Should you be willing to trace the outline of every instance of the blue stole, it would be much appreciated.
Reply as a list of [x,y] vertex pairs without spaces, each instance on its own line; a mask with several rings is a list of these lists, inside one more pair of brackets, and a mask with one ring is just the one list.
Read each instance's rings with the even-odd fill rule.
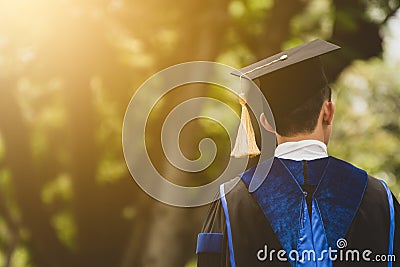
[[[253,177],[254,168],[247,171],[240,176],[248,188],[252,179],[264,180],[259,188],[252,193],[272,227],[286,253],[287,258],[293,266],[315,267],[320,266],[333,266],[328,254],[329,248],[335,250],[342,247],[338,246],[339,242],[344,238],[354,218],[362,199],[367,183],[368,176],[366,172],[348,163],[332,157],[308,161],[309,179],[311,184],[316,185],[316,190],[312,196],[312,221],[309,216],[305,194],[300,185],[305,181],[302,172],[302,161],[285,160],[274,158],[271,169],[266,178],[262,177]],[[269,164],[265,162],[260,164]]]

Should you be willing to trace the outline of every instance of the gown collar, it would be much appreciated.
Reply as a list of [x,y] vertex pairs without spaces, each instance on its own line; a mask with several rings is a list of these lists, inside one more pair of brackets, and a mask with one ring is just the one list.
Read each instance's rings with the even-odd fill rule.
[[275,152],[275,157],[283,159],[298,160],[296,161],[305,160],[312,160],[324,158],[328,157],[327,146],[323,142],[316,140],[303,140],[295,142],[286,142],[281,144],[276,147]]

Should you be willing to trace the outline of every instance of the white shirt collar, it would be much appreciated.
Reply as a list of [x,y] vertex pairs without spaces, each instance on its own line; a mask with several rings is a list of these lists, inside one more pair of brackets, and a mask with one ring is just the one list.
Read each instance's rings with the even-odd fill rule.
[[327,146],[323,142],[316,140],[303,140],[295,142],[286,142],[281,144],[276,147],[275,152],[275,157],[285,159],[289,159],[298,161],[303,160],[311,160],[323,158],[328,157]]

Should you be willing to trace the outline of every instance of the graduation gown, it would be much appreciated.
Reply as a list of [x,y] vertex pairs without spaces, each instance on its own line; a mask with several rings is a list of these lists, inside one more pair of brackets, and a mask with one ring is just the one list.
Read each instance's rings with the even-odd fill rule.
[[[264,177],[254,177],[255,166],[243,173],[237,178],[221,186],[221,198],[212,204],[197,243],[198,267],[232,266],[304,266],[308,267],[327,266],[400,266],[400,205],[384,182],[370,176],[364,171],[348,163],[333,157],[304,161],[274,158],[268,160],[273,162],[269,172],[259,188],[251,194],[248,189],[251,179],[259,179]],[[271,163],[266,160],[265,166]]]

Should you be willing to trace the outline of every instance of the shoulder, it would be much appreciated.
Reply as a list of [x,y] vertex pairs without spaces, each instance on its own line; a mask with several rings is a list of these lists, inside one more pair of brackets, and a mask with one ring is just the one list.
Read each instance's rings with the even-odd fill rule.
[[368,175],[367,188],[366,186],[364,197],[364,202],[368,204],[369,207],[375,207],[378,209],[382,208],[387,206],[388,201],[388,197],[392,195],[390,194],[392,193],[388,194],[389,190],[387,186],[385,185],[383,181],[372,176]]
[[381,202],[386,204],[387,200],[387,190],[384,183],[381,179],[374,177],[370,175],[364,170],[346,161],[334,157],[330,157],[333,159],[333,163],[336,167],[340,167],[346,174],[346,176],[353,176],[356,174],[364,176],[366,181],[366,186],[363,199],[373,206],[373,202],[378,206]]
[[221,185],[220,196],[220,200],[222,203],[222,207],[224,204],[224,202],[234,210],[238,211],[244,209],[248,209],[255,204],[254,200],[251,193],[249,191],[247,186],[241,176],[237,176],[237,177]]
[[231,198],[235,198],[237,199],[238,197],[247,195],[248,190],[246,186],[240,176],[238,176],[221,185],[220,193],[221,197],[226,196],[224,197]]
[[340,169],[345,171],[348,175],[356,174],[356,173],[360,174],[365,175],[365,176],[367,180],[367,189],[373,193],[381,194],[385,193],[386,195],[386,190],[381,179],[379,179],[370,175],[364,170],[354,165],[353,164],[338,158],[332,157],[330,157],[332,160],[333,165],[336,167],[340,167]]
[[345,172],[344,173],[348,175],[361,174],[367,176],[367,172],[364,170],[358,167],[353,164],[338,158],[331,156],[330,155],[329,160],[330,165],[333,165],[330,167],[334,167],[337,171]]
[[240,173],[234,178],[229,181],[224,183],[225,192],[229,192],[233,193],[234,192],[236,193],[244,191],[248,191],[248,187],[251,181],[254,177],[254,175],[262,176],[266,177],[268,174],[274,161],[274,158],[272,157],[250,168],[242,173]]

